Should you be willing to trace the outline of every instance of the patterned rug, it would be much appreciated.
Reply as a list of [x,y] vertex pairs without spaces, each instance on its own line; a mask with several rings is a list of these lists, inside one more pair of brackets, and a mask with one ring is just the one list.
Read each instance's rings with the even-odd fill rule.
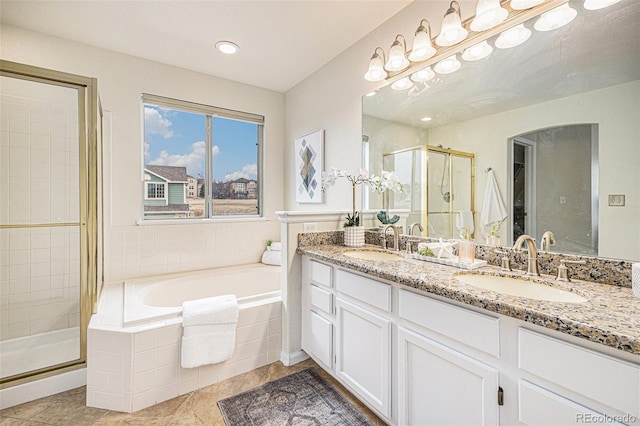
[[316,373],[312,367],[267,383],[256,388],[222,400],[217,403],[227,426],[246,426],[251,425],[274,426],[288,425],[297,426],[317,425],[354,426],[374,426],[363,415],[329,384]]

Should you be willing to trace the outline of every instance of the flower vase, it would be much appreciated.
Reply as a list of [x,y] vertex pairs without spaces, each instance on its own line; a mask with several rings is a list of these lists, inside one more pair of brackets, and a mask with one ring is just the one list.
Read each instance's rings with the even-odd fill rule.
[[362,226],[345,226],[344,229],[344,245],[348,247],[363,247],[365,243],[365,228]]

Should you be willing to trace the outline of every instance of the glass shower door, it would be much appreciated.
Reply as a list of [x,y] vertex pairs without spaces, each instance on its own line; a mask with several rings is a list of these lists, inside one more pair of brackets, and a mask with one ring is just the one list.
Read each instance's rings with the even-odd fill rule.
[[80,330],[81,318],[81,184],[81,124],[79,106],[84,104],[83,93],[76,87],[2,75],[0,79],[0,292],[0,371],[2,379],[75,361],[81,358]]

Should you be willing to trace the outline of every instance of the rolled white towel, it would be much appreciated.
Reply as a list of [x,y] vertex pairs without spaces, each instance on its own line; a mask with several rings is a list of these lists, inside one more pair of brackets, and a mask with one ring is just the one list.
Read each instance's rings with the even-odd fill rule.
[[270,250],[273,251],[281,251],[281,242],[272,242],[271,247],[270,245]]

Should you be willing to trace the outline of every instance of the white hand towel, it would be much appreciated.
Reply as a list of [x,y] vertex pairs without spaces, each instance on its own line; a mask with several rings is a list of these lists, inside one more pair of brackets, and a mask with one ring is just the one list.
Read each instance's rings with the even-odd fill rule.
[[227,360],[232,356],[235,345],[236,329],[239,313],[239,307],[235,295],[220,296],[184,302],[182,306],[183,312],[183,333],[181,349],[181,365],[185,368],[192,368],[204,365],[217,363]]
[[461,236],[464,236],[465,231],[467,227],[469,228],[468,233],[473,235],[474,229],[474,222],[473,213],[468,210],[462,210],[457,212],[456,217],[456,227],[460,232]]
[[507,210],[501,196],[493,170],[489,170],[487,176],[487,182],[483,202],[481,214],[481,223],[483,226],[487,235],[492,231],[492,225],[499,225],[507,216]]
[[182,306],[183,326],[215,324],[236,323],[239,315],[239,309],[236,297],[235,295],[225,295],[184,302]]

